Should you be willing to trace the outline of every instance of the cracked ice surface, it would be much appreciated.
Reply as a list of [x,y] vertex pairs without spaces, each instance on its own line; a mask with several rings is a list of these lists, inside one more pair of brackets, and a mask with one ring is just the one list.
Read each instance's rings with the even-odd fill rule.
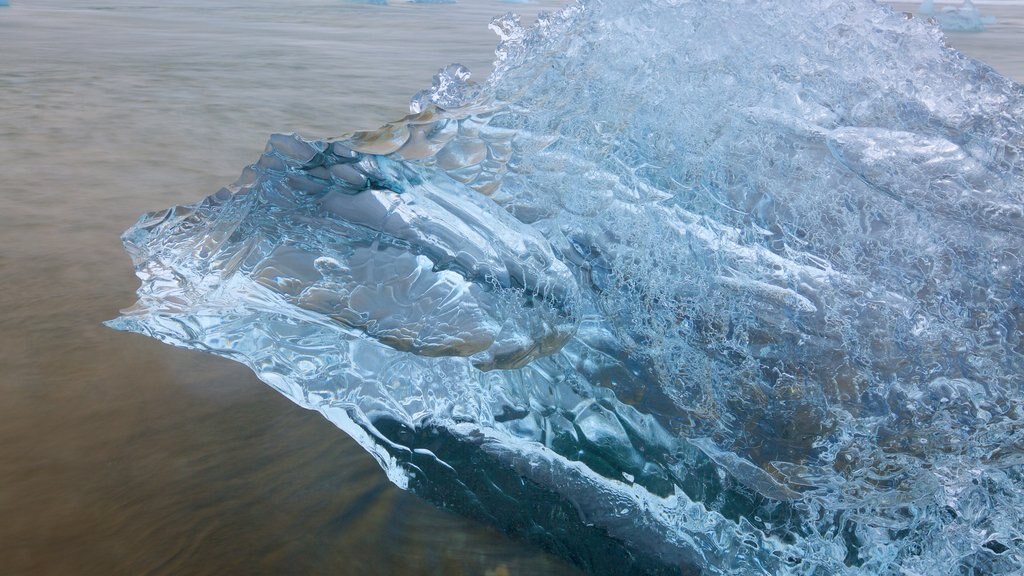
[[935,29],[868,2],[816,0],[785,1],[582,0],[524,30],[513,16],[499,17],[495,73],[479,85],[457,64],[440,70],[432,87],[414,96],[411,116],[378,129],[326,142],[279,134],[236,184],[195,204],[146,215],[123,236],[142,282],[138,303],[110,325],[241,361],[293,401],[321,412],[364,445],[397,485],[540,543],[594,573],[891,574],[1011,573],[1024,562],[1024,274],[1024,89],[944,45]]

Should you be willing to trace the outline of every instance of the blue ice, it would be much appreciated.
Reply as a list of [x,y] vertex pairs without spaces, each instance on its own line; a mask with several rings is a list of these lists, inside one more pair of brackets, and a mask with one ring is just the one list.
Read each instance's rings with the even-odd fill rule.
[[380,128],[325,140],[278,134],[236,183],[196,203],[144,215],[122,238],[141,280],[137,303],[109,325],[241,362],[297,404],[318,411],[368,449],[394,484],[560,553],[593,574],[1017,574],[1024,558],[1024,88],[945,45],[939,29],[868,1],[686,2],[671,0],[580,0],[526,28],[511,14],[491,23],[499,38],[493,74],[479,81],[460,65],[447,66],[412,100],[410,115]]

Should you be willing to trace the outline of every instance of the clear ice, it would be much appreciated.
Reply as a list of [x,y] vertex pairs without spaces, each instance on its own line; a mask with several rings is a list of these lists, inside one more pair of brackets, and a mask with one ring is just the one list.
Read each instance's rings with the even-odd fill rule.
[[411,102],[412,114],[377,130],[325,141],[278,134],[235,184],[199,202],[145,215],[122,236],[142,281],[137,304],[109,325],[242,362],[297,404],[319,411],[369,450],[396,485],[559,553],[593,574],[1020,574],[1024,551],[1024,88],[944,45],[936,27],[869,2],[846,0],[581,0],[525,29],[512,14],[492,22],[500,38],[493,75],[477,84],[462,66],[449,65]]
[[942,30],[954,32],[983,32],[986,27],[995,23],[995,17],[982,15],[971,0],[965,0],[961,6],[957,7],[946,6],[936,13],[933,0],[924,0],[918,12],[923,16],[933,18]]

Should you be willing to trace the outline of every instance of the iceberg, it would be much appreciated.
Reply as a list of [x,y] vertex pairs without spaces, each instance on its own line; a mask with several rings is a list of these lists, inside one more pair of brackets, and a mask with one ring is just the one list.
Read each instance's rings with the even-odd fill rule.
[[954,32],[983,32],[987,26],[994,24],[996,21],[995,17],[982,15],[975,6],[971,0],[965,0],[961,6],[957,7],[948,6],[936,13],[933,0],[924,0],[919,10],[919,14],[933,18],[942,30]]
[[492,21],[499,38],[494,72],[479,84],[462,65],[448,65],[412,101],[410,115],[380,128],[322,140],[277,134],[236,183],[198,202],[144,215],[122,238],[141,281],[137,303],[108,325],[239,361],[297,404],[321,413],[372,453],[393,483],[441,506],[486,521],[563,556],[592,574],[1012,574],[1024,558],[1024,88],[943,44],[939,29],[868,1],[580,0],[526,28],[511,13]]

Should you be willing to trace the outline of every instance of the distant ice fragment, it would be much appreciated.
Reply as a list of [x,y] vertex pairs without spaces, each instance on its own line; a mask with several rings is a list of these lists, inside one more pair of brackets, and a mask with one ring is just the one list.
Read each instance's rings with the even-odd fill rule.
[[1024,556],[1024,88],[942,44],[942,32],[920,19],[903,19],[871,1],[713,2],[582,0],[525,28],[510,14],[491,23],[500,38],[493,75],[477,85],[461,65],[446,66],[412,102],[409,117],[332,141],[273,134],[262,157],[233,185],[197,203],[145,215],[122,237],[142,282],[138,303],[109,325],[240,361],[298,404],[319,411],[365,446],[397,485],[554,550],[594,574],[1018,574]]
[[919,14],[934,18],[942,30],[954,32],[980,32],[996,22],[996,18],[991,16],[984,16],[980,13],[971,0],[965,0],[960,7],[944,7],[936,13],[934,6],[934,0],[924,0],[919,10]]

